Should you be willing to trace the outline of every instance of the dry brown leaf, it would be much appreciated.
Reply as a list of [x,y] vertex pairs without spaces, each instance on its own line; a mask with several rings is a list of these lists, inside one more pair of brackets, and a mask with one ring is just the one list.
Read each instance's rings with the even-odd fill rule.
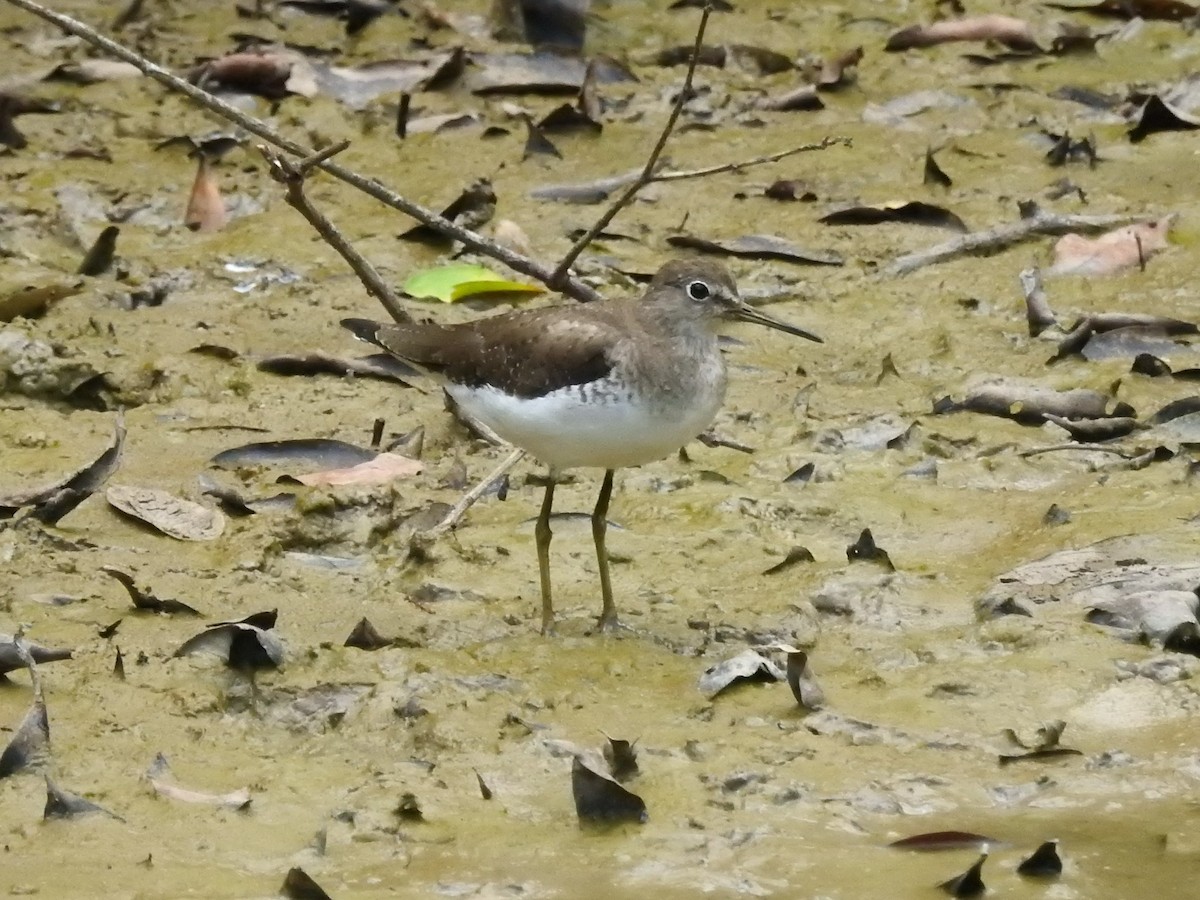
[[897,51],[934,46],[942,43],[960,41],[995,41],[1015,50],[1040,50],[1030,24],[1023,20],[1003,15],[986,15],[938,22],[927,25],[914,25],[903,29],[890,36],[885,47],[887,51]]
[[1169,228],[1173,217],[1167,216],[1158,220],[1126,226],[1091,239],[1077,234],[1066,234],[1054,245],[1054,261],[1049,273],[1054,274],[1072,274],[1101,275],[1144,264],[1150,256],[1167,248]]
[[347,468],[322,471],[297,476],[296,480],[306,485],[337,485],[378,484],[419,474],[423,468],[422,462],[398,454],[385,452],[366,462]]
[[211,165],[204,155],[199,155],[197,173],[193,184],[184,218],[184,224],[192,230],[202,232],[212,232],[220,230],[228,222],[228,215],[219,188],[217,180],[211,169]]
[[165,491],[150,488],[114,485],[106,490],[105,496],[110,505],[122,512],[145,523],[166,535],[178,540],[193,541],[214,540],[223,532],[226,520],[220,511],[177,497]]

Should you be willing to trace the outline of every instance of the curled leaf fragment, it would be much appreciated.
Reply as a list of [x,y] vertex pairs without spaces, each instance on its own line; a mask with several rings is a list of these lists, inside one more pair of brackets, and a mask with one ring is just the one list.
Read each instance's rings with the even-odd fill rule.
[[642,798],[627,789],[608,776],[596,771],[585,764],[579,756],[575,756],[572,765],[572,790],[577,816],[581,822],[614,824],[623,822],[645,823],[648,819],[647,808]]

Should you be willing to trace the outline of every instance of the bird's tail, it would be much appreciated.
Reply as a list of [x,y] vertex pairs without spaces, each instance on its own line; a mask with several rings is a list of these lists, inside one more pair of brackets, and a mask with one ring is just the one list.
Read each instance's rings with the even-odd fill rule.
[[356,318],[347,318],[340,320],[341,326],[347,329],[358,339],[378,346],[382,346],[378,338],[379,323],[371,320]]

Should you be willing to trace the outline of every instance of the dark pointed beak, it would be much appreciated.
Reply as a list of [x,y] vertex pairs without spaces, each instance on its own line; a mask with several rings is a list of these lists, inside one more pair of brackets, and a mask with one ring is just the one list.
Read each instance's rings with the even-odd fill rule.
[[730,318],[739,321],[748,322],[764,326],[815,342],[823,343],[823,339],[814,334],[768,314],[756,308],[748,306],[743,303],[730,311]]

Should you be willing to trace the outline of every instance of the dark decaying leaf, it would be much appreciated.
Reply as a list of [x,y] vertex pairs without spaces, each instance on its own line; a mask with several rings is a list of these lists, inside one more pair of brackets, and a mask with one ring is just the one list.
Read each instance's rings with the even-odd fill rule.
[[730,12],[734,10],[734,4],[726,0],[675,0],[666,8],[669,10],[676,10],[693,8],[700,9],[707,7],[717,12]]
[[787,654],[786,678],[793,695],[800,707],[806,710],[819,710],[826,704],[825,695],[810,667],[808,653],[793,647],[780,646]]
[[411,822],[418,822],[424,820],[424,815],[417,797],[411,792],[403,792],[393,813],[400,819]]
[[813,202],[818,199],[816,194],[802,182],[791,179],[782,179],[774,181],[764,189],[763,196],[776,201],[792,201]]
[[784,239],[770,235],[749,235],[731,239],[712,240],[683,234],[669,236],[666,241],[672,246],[694,249],[707,253],[727,255],[758,260],[767,259],[803,264],[842,265],[844,261],[840,255],[831,251],[813,251],[802,248]]
[[877,546],[870,529],[865,527],[855,543],[846,547],[846,554],[848,562],[872,562],[880,565],[893,572],[895,568],[886,551]]
[[368,651],[372,651],[392,646],[393,642],[381,635],[375,627],[367,618],[363,617],[354,627],[344,642],[344,646]]
[[1109,417],[1105,418],[1072,420],[1047,413],[1045,420],[1066,430],[1074,442],[1098,443],[1123,437],[1137,430],[1148,427],[1130,417]]
[[1161,425],[1186,416],[1190,416],[1200,411],[1200,396],[1189,396],[1169,402],[1153,414],[1149,420],[1151,425]]
[[1148,98],[1139,113],[1136,121],[1127,133],[1128,139],[1134,143],[1140,142],[1150,135],[1158,132],[1171,131],[1187,131],[1200,129],[1200,119],[1173,107],[1155,94]]
[[1200,624],[1195,621],[1184,621],[1175,626],[1163,639],[1163,649],[1168,652],[1179,653],[1196,657],[1200,657]]
[[459,79],[465,70],[466,55],[461,46],[417,59],[398,59],[378,60],[354,67],[313,65],[313,76],[317,89],[354,109],[360,109],[381,96],[441,89],[449,86]]
[[584,45],[590,0],[495,0],[492,6],[493,31],[505,40],[520,40],[537,47],[547,46],[578,54]]
[[282,0],[278,5],[283,8],[293,9],[314,15],[336,18],[344,22],[347,35],[356,34],[391,8],[385,0]]
[[698,687],[702,694],[710,699],[733,685],[753,682],[768,683],[786,680],[786,673],[777,663],[754,650],[748,649],[737,655],[714,665],[705,670],[699,680]]
[[1058,853],[1056,840],[1050,840],[1041,844],[1032,855],[1022,861],[1017,868],[1018,874],[1025,877],[1045,879],[1054,878],[1061,874],[1063,867],[1062,861]]
[[109,504],[127,516],[145,524],[167,536],[184,541],[203,541],[214,540],[224,532],[226,520],[221,511],[178,497],[160,489],[120,485],[114,485],[107,488],[105,495]]
[[482,799],[487,800],[491,800],[494,794],[492,790],[478,771],[475,772]]
[[1082,160],[1094,167],[1099,160],[1095,138],[1091,135],[1085,138],[1073,139],[1069,133],[1057,134],[1049,132],[1042,132],[1053,144],[1044,157],[1050,166],[1061,166],[1072,161]]
[[316,469],[346,468],[374,459],[379,451],[365,449],[340,441],[328,439],[295,439],[282,441],[256,442],[229,449],[216,454],[209,462],[214,466],[226,469],[280,465],[304,465]]
[[1074,12],[1087,12],[1095,15],[1129,20],[1135,18],[1152,20],[1183,21],[1196,17],[1199,8],[1180,0],[1100,0],[1100,2],[1075,4],[1049,2],[1044,5],[1052,8]]
[[965,232],[969,229],[961,218],[949,210],[939,206],[918,201],[908,201],[874,206],[858,206],[836,211],[820,218],[819,222],[830,225],[870,225],[882,223],[902,223],[945,228]]
[[31,113],[56,113],[60,111],[60,106],[52,102],[24,96],[0,90],[0,144],[19,151],[27,146],[28,141],[15,125],[15,116]]
[[727,46],[727,60],[740,68],[752,74],[764,76],[787,72],[795,68],[794,62],[788,55],[756,45],[734,43]]
[[999,842],[992,838],[981,834],[970,832],[950,830],[918,834],[891,842],[889,847],[920,852],[936,852],[965,849],[979,849],[996,846]]
[[288,871],[279,892],[288,900],[331,900],[330,895],[326,892],[302,869],[298,867],[293,867]]
[[0,497],[0,519],[11,517],[20,508],[33,507],[32,515],[40,521],[48,525],[55,524],[101,487],[119,467],[123,452],[126,433],[123,413],[118,413],[114,427],[114,433],[110,445],[96,460],[57,483],[31,491]]
[[116,243],[120,230],[118,226],[111,225],[104,228],[91,246],[76,273],[88,276],[97,276],[102,274],[110,268],[114,258]]
[[935,402],[932,409],[936,415],[964,411],[1009,418],[1022,424],[1039,425],[1045,422],[1048,414],[1067,419],[1105,418],[1110,416],[1136,417],[1136,411],[1126,402],[1113,402],[1108,395],[1094,390],[1081,388],[1059,391],[1035,385],[1005,382],[981,387],[959,402],[946,396]]
[[277,610],[257,613],[237,622],[225,622],[212,624],[203,631],[184,642],[173,654],[175,658],[200,653],[205,653],[220,656],[230,668],[245,670],[278,668],[284,660],[283,644],[274,632]]
[[1071,353],[1078,353],[1088,360],[1101,360],[1134,357],[1157,353],[1167,354],[1187,345],[1183,342],[1174,340],[1165,330],[1154,326],[1132,326],[1095,332],[1089,322],[1082,330],[1079,343],[1083,346],[1073,346],[1070,340],[1074,333],[1062,342],[1057,353],[1047,363],[1052,363]]
[[[491,220],[494,214],[497,199],[490,181],[481,177],[469,185],[441,213],[442,217],[468,228],[476,230]],[[413,227],[399,235],[399,239],[438,246],[447,246],[452,243],[452,239],[433,228],[422,224]]]
[[205,474],[201,474],[198,479],[202,493],[214,499],[225,514],[234,517],[246,517],[262,512],[291,510],[295,506],[296,494],[287,492],[280,492],[268,497],[258,498],[246,498],[237,489],[220,483]]
[[529,116],[525,115],[522,119],[526,129],[526,139],[523,150],[522,161],[534,155],[548,155],[562,159],[562,154],[543,132],[539,126],[533,122]]
[[121,817],[79,795],[61,788],[47,775],[45,779],[47,797],[43,813],[43,819],[67,819],[97,813],[122,821]]
[[981,876],[982,868],[989,854],[984,852],[970,868],[961,874],[945,881],[937,886],[947,894],[956,898],[968,898],[980,896],[985,892],[986,888]]
[[[1151,377],[1165,377],[1174,375],[1179,376],[1183,372],[1175,373],[1166,361],[1149,353],[1141,353],[1136,356],[1131,365],[1130,372]],[[1191,370],[1196,372],[1200,375],[1200,370]]]
[[607,744],[603,749],[604,758],[608,764],[612,777],[618,781],[623,782],[639,774],[639,769],[635,747],[636,741],[632,742],[627,740],[612,738],[606,734]]
[[295,355],[288,354],[265,357],[257,363],[257,370],[283,376],[311,376],[321,374],[329,374],[343,377],[347,375],[374,378],[408,386],[412,378],[421,377],[419,372],[389,354],[380,353],[358,358],[344,358],[317,351],[312,353]]
[[935,159],[934,152],[931,148],[927,148],[923,170],[923,184],[928,185],[937,185],[948,189],[953,183],[952,179],[942,169]]
[[815,562],[814,555],[804,546],[795,546],[790,549],[783,560],[769,567],[763,571],[762,575],[773,575],[784,571],[800,563]]
[[0,681],[10,672],[27,667],[27,661],[25,654],[32,658],[35,664],[40,664],[71,659],[74,651],[67,649],[49,648],[21,639],[22,647],[18,647],[17,642],[13,635],[0,633]]
[[116,580],[125,588],[137,610],[166,614],[179,614],[200,617],[201,613],[189,605],[175,599],[160,599],[147,589],[139,588],[133,576],[113,566],[103,565],[100,570]]
[[[689,44],[664,48],[656,53],[652,59],[652,64],[667,67],[690,64],[694,51],[694,46]],[[727,51],[724,46],[716,45],[705,45],[698,49],[696,65],[722,68],[726,65],[727,57]]]
[[112,673],[115,678],[124,682],[126,676],[124,665],[124,656],[119,647],[116,646],[114,662]]
[[[506,53],[474,53],[470,57],[479,69],[470,80],[472,93],[482,95],[505,94],[530,94],[555,95],[574,94],[580,90],[588,71],[588,64],[578,56],[545,50],[528,54]],[[637,81],[636,77],[622,64],[608,57],[597,56],[592,59],[595,66],[595,79],[601,84]]]
[[1051,41],[1050,53],[1056,56],[1062,56],[1075,54],[1084,55],[1096,54],[1096,45],[1100,39],[1110,37],[1110,34],[1094,33],[1087,27],[1068,22],[1059,24],[1059,32]]
[[577,816],[582,823],[617,823],[626,822],[643,823],[648,820],[647,808],[642,798],[627,789],[611,778],[589,768],[577,755],[572,764],[572,790]]
[[567,132],[583,130],[598,134],[603,129],[601,118],[603,107],[597,91],[596,65],[594,61],[587,66],[584,79],[574,104],[565,104],[558,106],[539,121],[538,126],[545,132]]
[[50,763],[50,738],[47,708],[40,691],[35,689],[35,696],[32,704],[0,757],[0,780],[23,770],[42,768]]

